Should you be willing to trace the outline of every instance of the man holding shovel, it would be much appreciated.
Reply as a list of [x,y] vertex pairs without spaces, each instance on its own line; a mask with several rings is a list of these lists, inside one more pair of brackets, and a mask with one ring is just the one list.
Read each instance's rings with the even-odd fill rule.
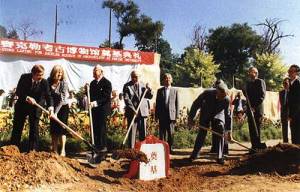
[[31,70],[31,73],[22,74],[19,80],[16,90],[16,95],[18,99],[15,105],[15,109],[13,121],[13,128],[11,138],[11,144],[15,145],[20,147],[20,142],[22,133],[24,126],[25,121],[27,116],[29,116],[29,123],[30,127],[29,134],[29,151],[38,150],[38,145],[39,133],[38,126],[41,114],[42,114],[41,110],[36,108],[31,104],[37,103],[44,106],[45,100],[52,116],[54,109],[53,104],[53,100],[51,96],[49,86],[47,80],[43,78],[44,76],[44,67],[41,65],[34,65]]
[[107,117],[109,114],[111,110],[111,98],[112,86],[110,81],[104,77],[103,70],[103,69],[100,65],[96,65],[94,68],[93,73],[94,80],[90,83],[90,87],[89,91],[90,97],[90,105],[92,108],[91,112],[92,112],[93,134],[92,134],[94,141],[95,146],[98,150],[102,152],[106,152],[107,150],[107,128],[106,123]]
[[198,158],[198,154],[200,150],[204,143],[207,132],[203,127],[212,127],[212,130],[218,133],[224,137],[217,136],[216,138],[218,145],[218,152],[217,163],[224,164],[224,158],[223,154],[224,144],[224,138],[228,138],[230,141],[231,137],[230,133],[231,127],[230,102],[230,100],[227,94],[228,89],[225,83],[220,83],[214,88],[206,90],[198,96],[198,97],[192,104],[190,112],[188,116],[188,122],[189,126],[194,126],[194,118],[198,110],[200,109],[200,127],[195,143],[194,148],[189,160],[193,161]]
[[[135,143],[136,133],[138,130],[139,134],[139,140],[142,141],[145,139],[146,133],[146,121],[149,114],[149,111],[150,107],[148,102],[147,99],[152,99],[153,95],[151,90],[148,84],[145,85],[139,81],[139,76],[138,72],[134,70],[134,71],[131,72],[131,81],[130,81],[124,85],[123,90],[125,105],[125,115],[128,121],[128,126],[129,130],[131,128],[130,132],[129,133],[129,147],[134,148]],[[134,120],[132,127],[129,127],[132,124],[131,121]],[[138,107],[141,102],[140,108],[137,110]],[[144,94],[144,99],[143,97]]]

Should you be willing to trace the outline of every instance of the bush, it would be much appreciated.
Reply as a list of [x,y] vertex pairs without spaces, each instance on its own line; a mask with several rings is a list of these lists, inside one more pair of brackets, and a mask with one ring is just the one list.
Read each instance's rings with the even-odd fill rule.
[[[175,128],[174,137],[174,148],[193,148],[198,132],[197,124],[195,127],[187,127],[187,116],[188,110],[185,108],[180,111],[180,115]],[[121,114],[115,112],[114,116],[108,119],[107,128],[107,142],[109,150],[120,148],[127,131],[127,126]],[[73,129],[89,141],[91,140],[90,135],[90,129],[88,116],[86,112],[81,112],[76,109],[70,111],[69,123],[69,127]],[[262,125],[261,134],[262,140],[275,139],[281,139],[281,126],[280,122],[273,122],[264,118]],[[12,127],[12,113],[9,111],[5,113],[1,113],[0,140],[0,146],[7,145],[10,138]],[[39,141],[41,149],[47,151],[50,149],[51,141],[49,130],[49,118],[46,116],[42,116],[40,123],[40,141]],[[241,142],[250,140],[247,122],[239,123],[234,120],[233,123],[233,138],[236,140]],[[66,147],[67,152],[79,152],[89,150],[87,145],[79,139],[68,136]],[[147,133],[158,137],[158,122],[155,121],[153,113],[147,120]],[[28,133],[29,127],[27,121],[22,134],[21,150],[26,150],[28,145]],[[208,133],[204,144],[207,145],[211,144],[211,133]],[[197,121],[200,117],[196,117]]]

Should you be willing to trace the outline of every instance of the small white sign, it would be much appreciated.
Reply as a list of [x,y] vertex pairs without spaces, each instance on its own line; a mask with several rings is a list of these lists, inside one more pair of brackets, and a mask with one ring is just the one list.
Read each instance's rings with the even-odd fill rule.
[[150,180],[162,178],[166,177],[165,162],[166,164],[164,145],[159,143],[160,144],[142,144],[140,150],[146,154],[149,161],[147,164],[141,162],[139,167],[139,179],[144,180]]

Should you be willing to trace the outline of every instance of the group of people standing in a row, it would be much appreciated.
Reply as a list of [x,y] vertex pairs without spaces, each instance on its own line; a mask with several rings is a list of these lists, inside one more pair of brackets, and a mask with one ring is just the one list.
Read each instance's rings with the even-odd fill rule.
[[[38,132],[38,126],[41,110],[32,105],[36,102],[43,106],[46,102],[50,115],[55,115],[63,122],[67,124],[69,109],[67,99],[68,87],[63,68],[59,65],[54,66],[47,80],[43,78],[45,68],[41,65],[36,65],[32,68],[31,73],[22,75],[16,88],[17,102],[15,106],[13,130],[11,140],[12,144],[19,145],[26,116],[29,116],[30,131],[29,132],[29,150],[37,150]],[[190,157],[191,162],[196,159],[204,142],[207,132],[204,128],[209,128],[225,136],[223,137],[213,136],[213,145],[214,151],[218,153],[217,163],[224,164],[224,150],[226,150],[227,140],[231,140],[231,132],[232,116],[230,108],[231,103],[228,94],[228,89],[226,85],[223,81],[218,81],[213,88],[208,89],[201,93],[193,103],[190,111],[188,115],[188,122],[190,126],[194,126],[194,119],[198,110],[200,110],[200,128],[195,143],[194,149]],[[135,70],[131,72],[131,80],[123,86],[123,94],[125,105],[125,115],[129,126],[134,118],[133,126],[129,134],[129,145],[132,149],[136,141],[136,135],[138,131],[139,140],[144,140],[146,135],[146,120],[150,113],[150,105],[149,100],[153,98],[153,93],[148,83],[145,84],[140,81],[140,74]],[[94,80],[89,83],[90,105],[92,112],[94,139],[96,148],[104,152],[107,151],[107,128],[106,121],[111,109],[111,100],[112,86],[110,81],[104,77],[103,69],[100,65],[96,65],[93,70],[93,74]],[[171,74],[167,73],[163,75],[163,86],[157,92],[155,106],[155,119],[159,121],[159,135],[160,139],[167,141],[172,154],[173,135],[174,129],[179,113],[179,97],[178,90],[172,86],[172,78]],[[260,141],[260,130],[263,114],[263,101],[265,97],[266,87],[264,80],[258,78],[258,72],[255,67],[251,67],[248,72],[249,80],[246,84],[244,94],[247,98],[248,108],[247,112],[252,149],[265,149],[265,144]],[[282,101],[282,109],[288,109],[282,113],[290,122],[292,137],[292,142],[296,144],[300,143],[300,95],[300,82],[298,78],[299,68],[297,65],[292,65],[289,70],[289,78],[283,81],[290,86],[285,91],[280,93],[280,101]],[[52,150],[56,152],[59,141],[62,146],[60,154],[65,156],[66,131],[52,119],[50,123],[52,139]],[[28,100],[27,96],[31,96]]]

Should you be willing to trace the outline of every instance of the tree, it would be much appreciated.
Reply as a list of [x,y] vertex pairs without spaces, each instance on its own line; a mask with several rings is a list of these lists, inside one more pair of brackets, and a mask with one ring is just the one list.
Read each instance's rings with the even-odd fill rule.
[[145,51],[157,51],[157,41],[160,37],[162,33],[164,26],[162,22],[161,21],[153,22],[151,18],[145,15],[141,15],[138,20],[138,22],[135,33],[134,31],[134,34],[136,42],[135,45],[138,49],[138,50]]
[[256,34],[256,32],[246,23],[242,24],[233,24],[229,27],[224,27],[222,26],[215,29],[209,30],[209,36],[207,41],[207,45],[208,51],[212,53],[214,57],[215,62],[220,64],[220,72],[217,77],[224,79],[228,85],[232,85],[232,78],[235,76],[239,77],[249,66],[250,62],[249,61],[254,58],[258,48],[262,44],[262,40],[260,36]]
[[[29,20],[30,19],[25,19],[27,20],[24,20],[20,23],[16,25],[11,24],[10,29],[10,31],[13,33],[11,34],[13,37],[17,37],[15,36],[17,32],[20,34],[23,40],[27,40],[32,37],[36,37],[42,35],[44,31],[36,29],[34,26],[34,22]],[[19,35],[17,36],[19,37]]]
[[204,50],[206,50],[206,46],[207,36],[206,28],[198,24],[196,24],[193,28],[191,38],[191,42],[192,40],[191,46],[200,50],[206,51]]
[[123,49],[124,45],[123,44],[123,39],[128,36],[133,34],[136,29],[138,20],[138,15],[140,11],[139,8],[133,1],[129,0],[126,3],[126,4],[121,1],[109,0],[105,0],[102,5],[103,8],[111,8],[117,20],[117,30],[119,34],[119,42],[115,44],[116,48],[118,48]]
[[257,24],[257,26],[262,26],[263,28],[263,32],[262,36],[263,40],[263,44],[262,44],[260,53],[268,53],[270,54],[275,53],[279,53],[279,48],[278,48],[282,39],[288,37],[293,37],[293,35],[291,34],[285,34],[281,31],[280,26],[283,21],[284,20],[276,19],[264,19],[266,20],[262,23]]
[[7,37],[7,38],[14,39],[19,39],[19,36],[16,30],[12,30],[8,32]]
[[279,91],[282,86],[282,81],[287,71],[287,67],[284,65],[282,60],[278,53],[264,53],[262,54],[258,54],[257,53],[256,58],[253,62],[253,65],[258,68],[259,73],[259,77],[265,80],[266,84],[267,90],[274,91]]
[[200,87],[198,86],[210,87],[213,83],[215,80],[215,75],[218,71],[219,65],[216,64],[213,60],[213,55],[206,53],[202,50],[189,48],[185,52],[182,58],[183,58],[182,62],[177,63],[175,67],[175,80],[177,80],[173,83],[178,86],[185,86]]
[[3,26],[0,25],[0,38],[7,38],[7,29]]
[[19,37],[17,31],[13,29],[8,31],[7,30],[5,27],[0,25],[0,38],[6,38],[15,39],[19,39]]

